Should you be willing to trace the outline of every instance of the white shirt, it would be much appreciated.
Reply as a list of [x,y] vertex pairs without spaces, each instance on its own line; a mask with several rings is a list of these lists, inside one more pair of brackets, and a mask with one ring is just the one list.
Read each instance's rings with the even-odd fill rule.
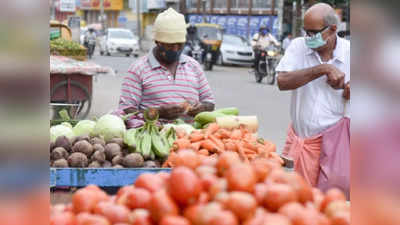
[[285,51],[287,49],[291,42],[291,38],[290,40],[287,36],[283,41],[282,47]]
[[[344,115],[349,118],[350,105],[350,101],[345,101],[342,95],[344,90],[336,90],[327,84],[327,76],[323,76],[310,82],[303,86],[292,91],[291,105],[290,114],[294,129],[297,135],[303,138],[312,137],[322,132],[339,121]],[[282,72],[289,72],[317,66],[323,63],[318,53],[314,51],[306,46],[304,37],[293,39],[275,71]],[[326,63],[332,64],[345,73],[345,82],[350,81],[350,42],[337,36],[337,44],[333,54],[333,59]],[[344,113],[346,104],[346,115]]]
[[257,46],[255,45],[259,45],[262,47],[260,48],[265,48],[269,46],[271,43],[271,42],[278,46],[280,45],[280,44],[275,38],[272,34],[269,33],[263,36],[262,36],[258,33],[257,33],[253,35],[253,38],[251,42],[252,47]]

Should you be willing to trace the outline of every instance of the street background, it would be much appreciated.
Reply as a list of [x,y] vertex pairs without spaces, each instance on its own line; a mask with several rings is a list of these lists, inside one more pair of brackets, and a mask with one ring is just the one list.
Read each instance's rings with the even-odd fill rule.
[[[260,125],[259,132],[259,136],[272,141],[277,145],[277,149],[280,153],[284,145],[287,129],[290,122],[289,115],[290,92],[281,92],[276,85],[272,86],[264,82],[260,84],[255,82],[254,75],[249,73],[250,67],[224,66],[215,66],[212,71],[205,71],[207,77],[216,99],[216,108],[229,107],[238,107],[241,115],[257,115]],[[119,99],[121,85],[124,76],[126,76],[129,66],[138,59],[131,57],[107,56],[100,56],[97,52],[92,61],[104,66],[109,66],[116,70],[116,75],[98,75],[93,84],[93,102],[91,111],[89,118],[101,116],[117,108]]]

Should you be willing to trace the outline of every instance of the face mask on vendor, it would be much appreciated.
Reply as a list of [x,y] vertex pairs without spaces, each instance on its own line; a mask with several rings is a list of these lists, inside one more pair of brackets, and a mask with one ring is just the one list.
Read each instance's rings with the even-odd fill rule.
[[166,43],[160,44],[162,43],[157,43],[157,45],[159,53],[160,56],[165,63],[170,64],[179,61],[179,59],[183,49],[183,43],[165,44]]

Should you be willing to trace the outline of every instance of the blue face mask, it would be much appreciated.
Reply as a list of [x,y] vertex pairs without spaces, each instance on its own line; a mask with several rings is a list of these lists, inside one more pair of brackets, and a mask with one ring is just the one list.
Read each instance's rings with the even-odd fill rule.
[[327,43],[322,37],[321,31],[315,35],[311,37],[310,36],[306,36],[305,38],[306,44],[309,48],[314,49],[320,48],[321,47],[327,44]]
[[265,35],[269,32],[267,30],[263,30],[260,32],[264,35]]

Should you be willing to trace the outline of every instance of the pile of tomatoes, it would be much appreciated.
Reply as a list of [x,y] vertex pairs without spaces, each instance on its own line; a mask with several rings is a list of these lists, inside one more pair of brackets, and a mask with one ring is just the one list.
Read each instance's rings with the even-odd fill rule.
[[299,174],[286,172],[279,163],[263,158],[256,159],[249,163],[243,163],[237,154],[232,152],[225,152],[217,158],[204,158],[204,160],[194,157],[192,161],[184,161],[169,174],[163,172],[156,174],[142,174],[133,185],[122,187],[115,196],[109,196],[98,187],[92,185],[78,190],[74,195],[70,204],[51,206],[51,225],[199,225],[345,225],[350,224],[350,209],[342,192],[334,188],[324,194],[317,189],[310,187]]

